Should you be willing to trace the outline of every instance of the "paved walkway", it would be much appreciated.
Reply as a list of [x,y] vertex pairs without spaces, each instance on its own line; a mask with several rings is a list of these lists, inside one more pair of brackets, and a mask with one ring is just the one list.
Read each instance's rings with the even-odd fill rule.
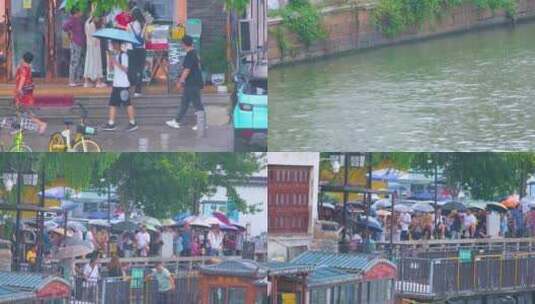
[[[205,94],[203,98],[207,115],[208,128],[206,137],[198,138],[196,133],[190,128],[195,122],[192,109],[185,120],[183,127],[179,130],[171,129],[165,125],[165,121],[172,118],[176,113],[179,102],[179,96],[146,96],[132,100],[136,109],[139,129],[131,133],[123,131],[127,124],[125,109],[119,109],[117,122],[119,129],[114,132],[108,132],[100,131],[93,139],[101,145],[104,151],[125,151],[129,152],[144,151],[232,151],[234,147],[233,129],[230,120],[230,98],[228,94]],[[64,127],[64,119],[68,118],[76,122],[79,116],[78,108],[62,107],[47,107],[36,110],[37,114],[48,122],[47,132],[43,135],[27,132],[26,137],[26,143],[35,151],[47,151],[48,139],[53,132],[61,131]],[[81,97],[76,99],[87,108],[89,115],[87,123],[90,126],[99,126],[107,122],[107,97]],[[0,117],[11,115],[12,110],[8,102],[2,102],[0,97]],[[8,147],[12,137],[5,131],[1,131],[0,140]]]

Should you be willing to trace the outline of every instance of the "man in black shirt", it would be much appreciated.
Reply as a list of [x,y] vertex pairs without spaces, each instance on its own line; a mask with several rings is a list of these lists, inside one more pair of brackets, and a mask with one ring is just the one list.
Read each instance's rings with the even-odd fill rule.
[[[205,111],[201,99],[201,90],[203,87],[203,81],[201,72],[200,61],[197,51],[193,47],[193,38],[187,35],[183,37],[182,42],[187,52],[186,56],[183,63],[183,70],[177,84],[177,88],[183,88],[183,94],[180,108],[175,119],[170,120],[165,123],[170,127],[176,129],[180,128],[180,124],[186,113],[191,102],[197,111]],[[197,125],[192,128],[197,131]]]

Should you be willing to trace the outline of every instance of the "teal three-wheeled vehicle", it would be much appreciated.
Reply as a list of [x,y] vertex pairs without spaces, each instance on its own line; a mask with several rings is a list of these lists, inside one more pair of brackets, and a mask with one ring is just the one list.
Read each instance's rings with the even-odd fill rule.
[[249,75],[239,74],[235,78],[235,88],[233,94],[233,111],[232,115],[234,132],[234,151],[267,151],[268,113],[268,84],[267,77],[257,77]]

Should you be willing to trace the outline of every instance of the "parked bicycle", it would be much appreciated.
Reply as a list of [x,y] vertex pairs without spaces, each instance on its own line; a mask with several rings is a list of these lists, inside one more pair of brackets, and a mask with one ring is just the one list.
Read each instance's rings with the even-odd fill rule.
[[22,107],[19,106],[15,106],[15,116],[11,117],[7,117],[3,118],[0,122],[0,129],[4,128],[12,130],[11,134],[13,135],[11,144],[6,148],[2,142],[0,142],[0,151],[15,152],[32,152],[31,148],[25,143],[24,136],[25,131],[37,131],[37,125],[31,121],[28,113],[24,111]]
[[88,138],[88,137],[96,134],[96,129],[86,125],[88,113],[85,107],[81,103],[77,103],[80,110],[80,116],[79,123],[76,128],[76,133],[72,136],[71,126],[73,125],[73,121],[66,119],[64,121],[65,127],[63,131],[54,133],[52,134],[48,143],[48,148],[49,152],[101,152],[101,147],[94,141]]

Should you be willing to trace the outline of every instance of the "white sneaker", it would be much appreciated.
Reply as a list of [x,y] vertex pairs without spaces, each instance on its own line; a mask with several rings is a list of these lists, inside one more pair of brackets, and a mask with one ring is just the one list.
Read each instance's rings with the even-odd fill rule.
[[193,131],[197,131],[198,130],[198,126],[196,125],[195,124],[192,128]]
[[175,129],[179,129],[180,128],[180,124],[174,119],[171,120],[167,121],[166,120],[166,125],[170,127]]
[[69,83],[69,87],[76,87],[79,85],[76,83]]
[[140,93],[134,93],[134,97],[140,97],[143,95]]

